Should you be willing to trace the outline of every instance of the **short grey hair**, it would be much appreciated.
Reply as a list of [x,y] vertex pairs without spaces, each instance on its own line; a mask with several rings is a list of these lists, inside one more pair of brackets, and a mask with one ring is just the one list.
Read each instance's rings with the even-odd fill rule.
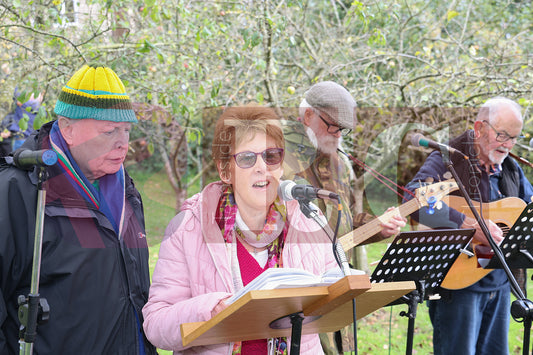
[[509,107],[513,112],[518,119],[523,122],[522,108],[519,104],[512,100],[504,97],[496,97],[488,100],[482,105],[478,113],[477,118],[478,121],[487,120],[490,124],[494,123],[495,118],[502,107]]

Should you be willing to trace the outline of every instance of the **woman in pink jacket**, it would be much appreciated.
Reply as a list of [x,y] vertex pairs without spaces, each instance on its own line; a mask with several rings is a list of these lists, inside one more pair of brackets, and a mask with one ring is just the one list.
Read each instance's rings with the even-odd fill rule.
[[[287,267],[304,269],[318,275],[336,266],[329,238],[317,223],[306,218],[301,212],[297,201],[280,201],[277,191],[282,171],[284,140],[278,117],[272,109],[261,107],[227,108],[216,123],[212,151],[221,181],[210,184],[185,202],[180,213],[168,224],[155,269],[148,302],[143,309],[145,331],[149,340],[159,348],[172,350],[176,353],[227,354],[251,354],[284,353],[290,348],[290,338],[266,339],[184,348],[181,340],[180,323],[207,321],[226,307],[224,301],[268,268],[275,267]],[[318,335],[302,335],[300,353],[316,355],[322,353]]]

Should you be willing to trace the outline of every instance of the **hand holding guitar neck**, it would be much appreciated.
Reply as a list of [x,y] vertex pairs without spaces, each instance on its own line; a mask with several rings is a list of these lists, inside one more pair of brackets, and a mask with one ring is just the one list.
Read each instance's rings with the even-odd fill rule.
[[449,180],[428,185],[421,186],[415,190],[415,197],[412,199],[395,208],[390,208],[382,215],[376,218],[339,238],[339,242],[345,251],[349,250],[355,246],[363,243],[373,236],[382,231],[382,227],[384,223],[388,223],[393,219],[398,217],[402,218],[409,215],[424,206],[435,206],[442,198],[458,188],[455,181]]
[[395,210],[397,214],[392,216],[389,220],[386,220],[381,223],[381,234],[384,238],[388,238],[399,233],[401,229],[406,225],[407,219],[400,214],[398,208],[394,207],[389,207],[386,211],[386,213],[394,213]]

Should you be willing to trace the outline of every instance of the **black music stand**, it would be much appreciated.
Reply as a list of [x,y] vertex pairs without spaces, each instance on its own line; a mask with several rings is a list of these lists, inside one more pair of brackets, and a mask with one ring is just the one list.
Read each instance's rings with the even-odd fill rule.
[[[502,253],[509,268],[513,269],[524,268],[533,268],[533,203],[529,203],[525,208],[519,217],[506,235],[500,246]],[[523,323],[523,354],[528,354],[530,341],[530,333],[532,325],[533,303],[526,298],[522,299],[519,298],[511,303],[511,315],[515,321]],[[500,260],[496,257],[492,257],[485,268],[490,269],[503,268]]]
[[[533,203],[529,203],[525,208],[519,217],[506,235],[500,246],[501,249],[506,261],[510,268],[514,269],[519,268],[533,268]],[[498,258],[492,257],[485,267],[487,269],[492,269],[501,268],[501,263]]]
[[401,311],[400,315],[408,317],[408,334],[406,348],[406,355],[412,354],[414,327],[417,309],[417,304],[427,299],[426,295],[431,295],[444,279],[449,269],[473,236],[475,229],[445,229],[441,230],[414,231],[402,232],[395,238],[371,276],[371,282],[376,283],[402,281],[414,281],[417,289],[388,305],[403,304],[408,304],[408,312]]

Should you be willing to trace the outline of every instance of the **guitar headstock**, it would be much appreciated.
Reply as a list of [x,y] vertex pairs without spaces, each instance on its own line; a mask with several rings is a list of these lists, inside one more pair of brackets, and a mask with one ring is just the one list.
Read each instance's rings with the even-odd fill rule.
[[458,185],[454,179],[451,179],[440,182],[424,185],[416,189],[415,192],[416,199],[417,199],[421,206],[427,206],[432,207],[444,197],[453,191],[458,190]]

